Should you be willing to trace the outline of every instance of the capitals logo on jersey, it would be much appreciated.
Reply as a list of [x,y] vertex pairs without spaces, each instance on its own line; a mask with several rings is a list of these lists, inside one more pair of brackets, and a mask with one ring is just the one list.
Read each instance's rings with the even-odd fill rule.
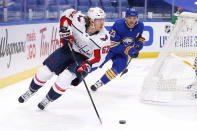
[[105,38],[99,38],[103,41],[104,41],[108,40],[108,36],[106,35],[105,34]]
[[77,18],[80,23],[81,21],[81,17],[84,17],[81,15],[80,14]]

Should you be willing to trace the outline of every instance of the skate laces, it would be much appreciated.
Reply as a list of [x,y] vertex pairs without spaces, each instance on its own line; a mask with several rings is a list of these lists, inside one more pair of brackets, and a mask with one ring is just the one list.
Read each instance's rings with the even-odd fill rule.
[[49,102],[50,104],[50,100],[45,97],[40,103],[44,106],[48,105]]
[[29,98],[33,95],[33,92],[29,90],[22,95],[22,96],[25,100]]

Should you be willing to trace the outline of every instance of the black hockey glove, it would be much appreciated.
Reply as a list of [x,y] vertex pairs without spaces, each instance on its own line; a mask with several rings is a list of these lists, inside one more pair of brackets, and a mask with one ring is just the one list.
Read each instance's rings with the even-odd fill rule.
[[72,43],[73,37],[72,39],[71,30],[70,32],[69,28],[65,27],[60,27],[59,33],[60,37],[60,42],[63,43],[63,46],[65,50],[69,50],[67,49],[71,50],[69,49],[69,45],[68,45],[69,43],[72,48]]
[[67,27],[60,27],[59,34],[60,34],[60,38],[64,38],[62,39],[67,40],[69,41],[70,31]]

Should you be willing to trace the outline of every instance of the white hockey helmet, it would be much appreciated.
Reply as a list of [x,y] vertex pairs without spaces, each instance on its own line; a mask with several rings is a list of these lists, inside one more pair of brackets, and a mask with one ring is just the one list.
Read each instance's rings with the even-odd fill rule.
[[93,22],[94,22],[95,19],[103,19],[101,18],[105,19],[106,18],[106,14],[103,9],[102,9],[98,7],[93,7],[95,8],[90,8],[87,13],[87,16],[90,17]]

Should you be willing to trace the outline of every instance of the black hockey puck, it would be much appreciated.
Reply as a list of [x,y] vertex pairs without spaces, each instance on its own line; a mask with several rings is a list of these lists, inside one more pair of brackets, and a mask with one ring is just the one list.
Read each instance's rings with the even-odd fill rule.
[[126,120],[119,120],[120,125],[121,124],[125,124],[126,122]]

